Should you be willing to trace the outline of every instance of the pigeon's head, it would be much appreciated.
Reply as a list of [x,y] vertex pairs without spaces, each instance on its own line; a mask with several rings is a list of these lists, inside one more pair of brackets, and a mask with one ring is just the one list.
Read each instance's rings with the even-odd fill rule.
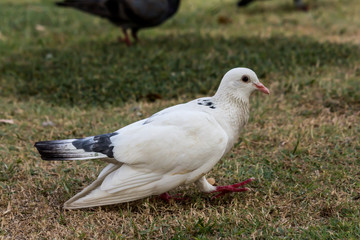
[[248,99],[253,91],[258,90],[264,93],[269,94],[269,90],[261,83],[257,77],[256,73],[250,69],[246,68],[234,68],[227,72],[224,76],[218,89],[217,94],[223,94],[230,95],[236,98],[243,98]]

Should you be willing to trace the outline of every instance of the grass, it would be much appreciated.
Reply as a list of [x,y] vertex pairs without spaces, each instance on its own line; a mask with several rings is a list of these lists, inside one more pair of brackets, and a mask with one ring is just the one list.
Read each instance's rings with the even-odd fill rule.
[[[14,119],[14,124],[0,124],[0,238],[126,239],[143,238],[193,239],[285,239],[360,239],[360,204],[360,86],[360,32],[359,1],[319,0],[310,2],[310,12],[298,12],[292,9],[292,1],[282,0],[257,2],[245,9],[235,9],[233,0],[192,1],[184,0],[178,13],[162,26],[140,32],[141,43],[129,48],[114,41],[121,34],[118,29],[105,21],[79,12],[55,7],[51,1],[35,0],[7,1],[0,2],[0,119]],[[59,163],[41,161],[33,146],[35,141],[78,137],[111,132],[134,121],[144,118],[163,108],[201,96],[213,94],[223,74],[234,66],[246,66],[255,70],[263,83],[271,89],[271,95],[253,94],[251,101],[251,118],[238,143],[228,155],[207,175],[216,179],[217,184],[227,184],[253,177],[257,179],[251,186],[251,191],[243,194],[234,194],[215,200],[197,191],[193,185],[180,187],[172,192],[189,195],[189,200],[166,204],[153,197],[129,203],[74,211],[63,210],[61,206],[65,201],[94,180],[105,163],[97,161]]]

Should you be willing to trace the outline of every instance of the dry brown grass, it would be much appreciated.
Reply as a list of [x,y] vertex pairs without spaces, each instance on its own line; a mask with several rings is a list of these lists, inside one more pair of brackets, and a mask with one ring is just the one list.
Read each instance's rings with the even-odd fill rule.
[[[230,234],[236,228],[239,236],[256,238],[270,234],[282,234],[279,229],[290,234],[299,234],[310,227],[325,225],[336,218],[341,222],[353,221],[353,215],[358,213],[358,200],[354,200],[359,194],[359,157],[358,150],[360,111],[360,104],[344,105],[334,111],[325,107],[326,101],[321,97],[309,101],[309,95],[303,96],[295,108],[285,95],[276,92],[277,83],[270,86],[274,93],[264,102],[264,96],[254,96],[260,103],[257,109],[253,109],[252,114],[253,118],[242,135],[242,142],[208,175],[215,178],[219,184],[230,183],[254,176],[258,179],[252,186],[252,191],[243,194],[231,195],[219,200],[211,200],[209,196],[198,193],[193,186],[186,186],[176,190],[192,198],[185,201],[167,204],[154,197],[130,203],[84,210],[66,211],[61,208],[63,202],[93,180],[104,164],[88,162],[81,163],[75,162],[42,162],[32,146],[35,140],[52,139],[108,132],[168,106],[184,100],[161,101],[154,103],[145,102],[128,104],[120,108],[114,108],[82,110],[69,108],[53,107],[51,111],[55,116],[43,112],[49,107],[44,103],[26,103],[2,99],[7,105],[5,117],[15,119],[16,125],[5,130],[6,142],[1,144],[2,150],[3,170],[7,175],[1,191],[1,227],[8,237],[33,238],[119,238],[138,238],[143,237],[158,238],[180,236],[222,236],[229,239],[235,237]],[[55,127],[42,127],[41,122],[48,119],[55,123]],[[300,143],[295,153],[291,155],[297,142],[300,137]],[[245,228],[251,228],[251,233]],[[10,170],[12,163],[15,167]]]

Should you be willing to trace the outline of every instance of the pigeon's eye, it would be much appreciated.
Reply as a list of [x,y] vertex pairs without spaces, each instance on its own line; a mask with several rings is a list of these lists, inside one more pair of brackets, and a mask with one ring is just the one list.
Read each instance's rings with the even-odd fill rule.
[[245,76],[242,76],[241,80],[244,82],[248,82],[249,81],[249,77],[247,75],[243,75]]

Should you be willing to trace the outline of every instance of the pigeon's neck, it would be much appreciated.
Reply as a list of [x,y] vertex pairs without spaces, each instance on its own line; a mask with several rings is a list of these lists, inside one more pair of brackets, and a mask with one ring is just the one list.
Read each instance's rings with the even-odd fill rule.
[[227,132],[230,137],[231,135],[231,146],[238,138],[242,129],[246,124],[248,120],[249,116],[249,109],[250,107],[249,102],[249,98],[245,96],[236,96],[236,97],[229,95],[217,94],[213,98],[214,103],[219,107],[222,116],[224,128]]
[[224,106],[229,106],[227,107],[233,108],[234,111],[236,111],[236,109],[241,109],[244,107],[249,108],[249,100],[250,94],[246,95],[240,95],[242,94],[235,95],[223,93],[223,91],[218,91],[212,98],[214,101]]

